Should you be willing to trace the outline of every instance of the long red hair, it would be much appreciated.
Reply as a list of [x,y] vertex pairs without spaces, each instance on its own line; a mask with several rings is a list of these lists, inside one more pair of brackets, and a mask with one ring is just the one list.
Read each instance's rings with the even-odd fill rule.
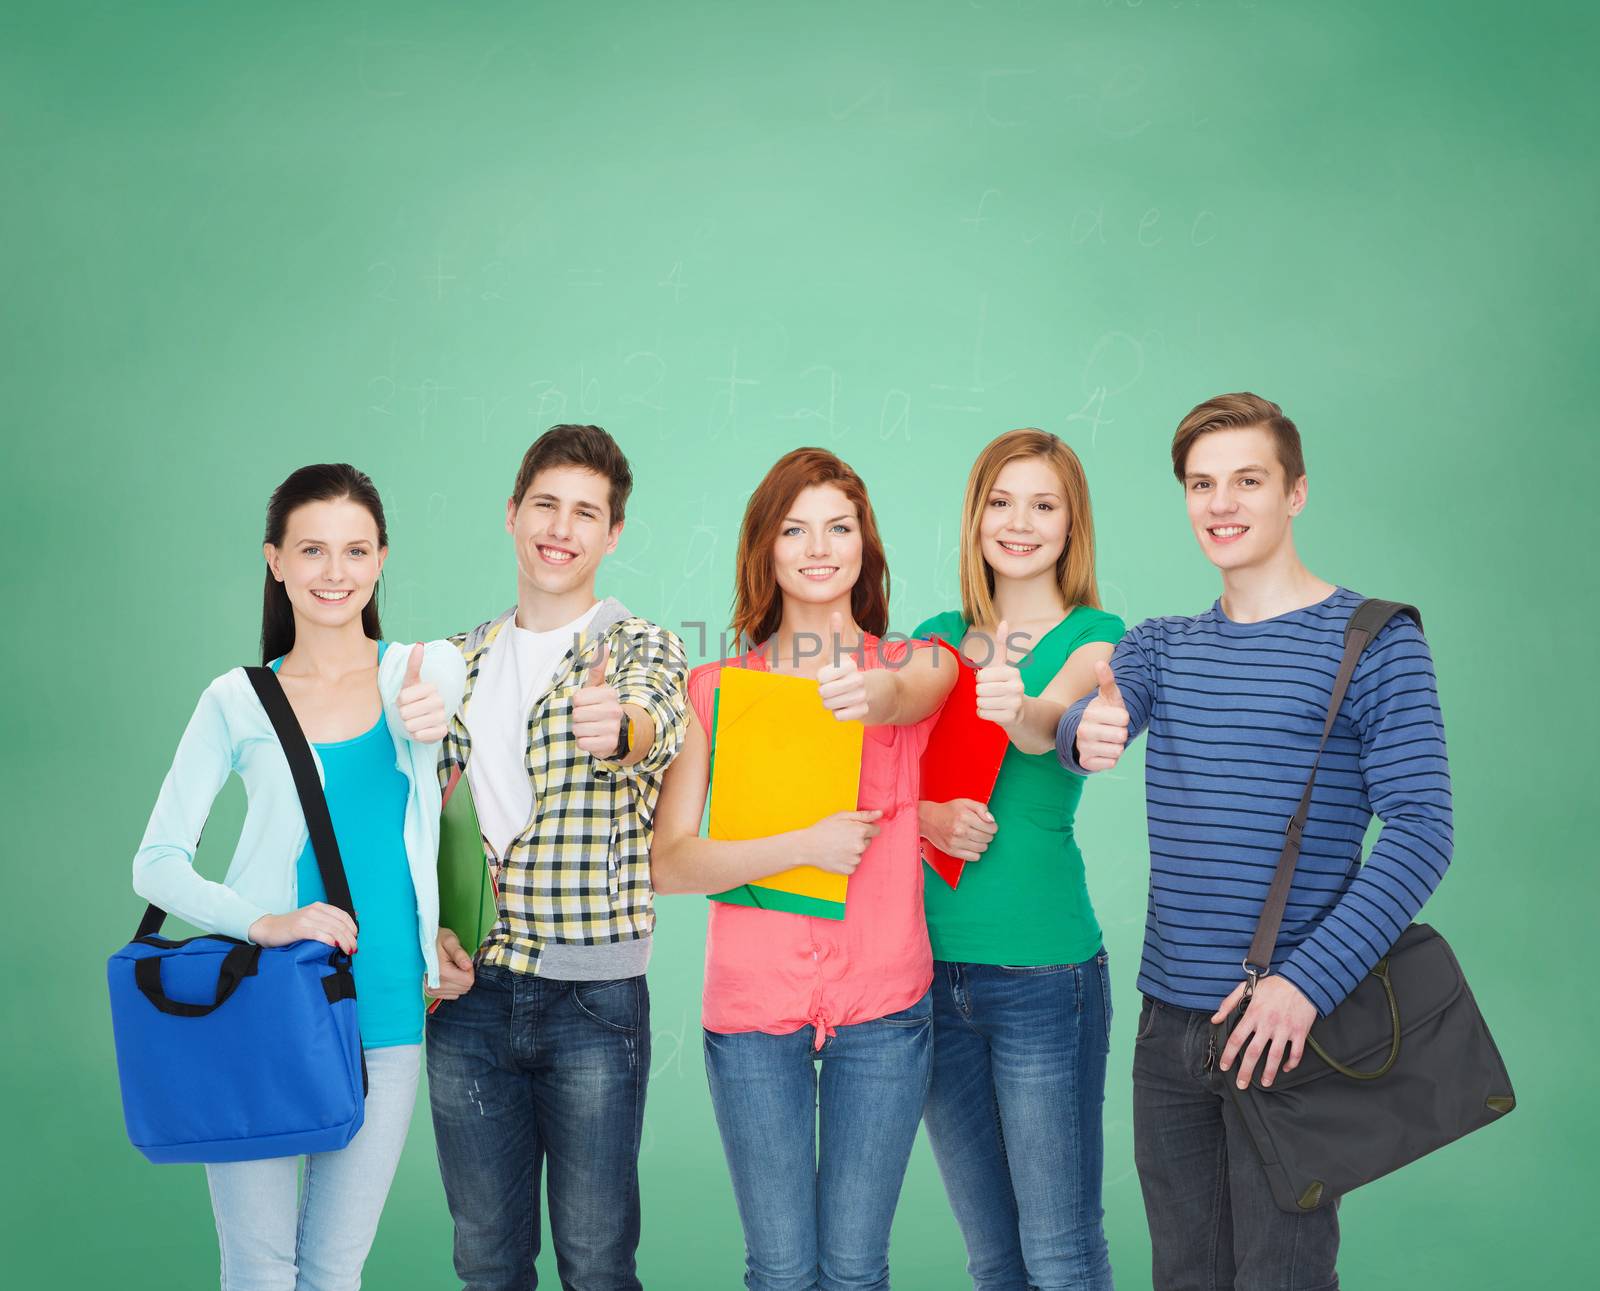
[[782,621],[782,594],[777,583],[772,552],[790,507],[805,488],[823,485],[837,486],[855,506],[861,528],[862,552],[860,573],[850,595],[854,621],[865,631],[880,638],[888,629],[889,571],[865,484],[852,468],[829,450],[807,446],[785,454],[768,472],[749,499],[741,526],[736,567],[736,586],[730,627],[737,643],[764,644]]

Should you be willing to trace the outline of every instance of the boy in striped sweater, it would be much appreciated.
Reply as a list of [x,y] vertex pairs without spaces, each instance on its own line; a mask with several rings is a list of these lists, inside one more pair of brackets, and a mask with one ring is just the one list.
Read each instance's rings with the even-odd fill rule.
[[[1298,1065],[1312,1023],[1335,1008],[1384,954],[1434,890],[1451,858],[1452,826],[1449,772],[1431,655],[1413,621],[1397,616],[1371,642],[1356,669],[1324,754],[1276,952],[1226,1050],[1211,1052],[1211,1028],[1244,996],[1243,961],[1322,730],[1348,618],[1363,597],[1314,576],[1296,555],[1291,524],[1306,504],[1307,482],[1298,431],[1277,405],[1252,394],[1229,394],[1199,404],[1178,426],[1171,455],[1200,547],[1222,573],[1222,595],[1204,615],[1146,620],[1130,631],[1098,670],[1099,690],[1068,709],[1057,728],[1057,756],[1080,775],[1115,767],[1129,739],[1147,730],[1146,775],[1151,884],[1139,986],[1144,995],[1134,1059],[1134,1149],[1147,1209],[1157,1291],[1193,1288],[1337,1288],[1338,1215],[1334,1204],[1300,1216],[1279,1211],[1223,1082],[1246,1084],[1258,1069],[1263,1085]],[[1365,865],[1360,861],[1362,838],[1374,812],[1384,825]]]

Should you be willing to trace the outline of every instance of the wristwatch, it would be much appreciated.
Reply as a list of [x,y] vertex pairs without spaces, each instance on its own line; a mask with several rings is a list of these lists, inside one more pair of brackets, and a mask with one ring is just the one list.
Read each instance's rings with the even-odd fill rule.
[[633,718],[624,712],[623,720],[620,724],[618,745],[612,756],[612,760],[621,760],[627,756],[631,747],[633,732]]

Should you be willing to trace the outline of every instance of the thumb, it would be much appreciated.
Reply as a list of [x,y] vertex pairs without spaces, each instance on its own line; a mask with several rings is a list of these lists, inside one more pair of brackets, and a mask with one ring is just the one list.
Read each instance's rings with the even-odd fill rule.
[[1098,697],[1104,702],[1121,707],[1125,706],[1115,681],[1113,672],[1108,663],[1101,661],[1096,663],[1095,668],[1098,685]]
[[594,665],[590,668],[587,680],[587,684],[591,687],[600,687],[606,685],[606,668],[609,656],[609,645],[602,645],[599,655]]
[[403,685],[407,687],[419,684],[421,680],[421,670],[424,654],[424,645],[419,642],[412,647],[409,657]]
[[1214,1024],[1220,1024],[1235,1007],[1243,997],[1245,989],[1245,984],[1241,983],[1225,998],[1210,1020]]
[[1003,619],[997,624],[995,631],[995,653],[992,662],[999,665],[1004,665],[1009,662],[1008,657],[1007,639],[1009,635],[1009,630],[1007,621]]
[[990,821],[995,820],[985,803],[977,800],[963,798],[953,800],[954,804],[962,807]]
[[829,658],[833,664],[838,665],[841,661],[844,624],[842,612],[835,610],[830,614],[829,625],[830,640],[829,645]]
[[471,961],[460,942],[458,935],[451,929],[442,926],[439,932],[439,947],[443,954],[459,967],[470,967]]

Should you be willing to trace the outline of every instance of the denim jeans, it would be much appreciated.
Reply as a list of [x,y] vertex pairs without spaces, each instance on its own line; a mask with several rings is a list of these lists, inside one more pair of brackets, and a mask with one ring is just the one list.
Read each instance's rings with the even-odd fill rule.
[[223,1291],[356,1291],[410,1125],[420,1070],[420,1046],[414,1044],[373,1049],[365,1053],[369,1084],[362,1127],[343,1149],[310,1155],[206,1165],[206,1173],[218,1233]]
[[[751,1291],[870,1291],[888,1287],[888,1254],[891,1226],[927,1090],[931,1064],[931,999],[927,993],[911,1007],[875,1020],[840,1027],[815,1051],[813,1027],[786,1034],[704,1032],[705,1057],[713,1106],[727,1158],[746,1243],[745,1286]],[[706,1277],[705,1286],[724,1286],[719,1277]]]
[[455,1229],[454,1266],[467,1291],[526,1291],[538,1285],[535,1263],[540,1243],[539,1184],[543,1168],[559,1282],[568,1291],[638,1291],[635,1259],[640,1233],[638,1161],[650,1057],[649,996],[644,976],[581,983],[546,979],[491,965],[479,967],[473,989],[457,1000],[443,1002],[427,1019],[427,1068],[439,1164]]
[[975,1291],[1109,1291],[1113,1284],[1103,1223],[1102,1192],[1103,1143],[1102,1120],[1111,1010],[1107,957],[1103,950],[1080,964],[1014,968],[970,963],[936,962],[934,984],[934,1069],[925,1115],[929,1139],[968,1252],[968,1269]]
[[1282,1211],[1274,1202],[1258,1158],[1225,1085],[1238,1071],[1220,1072],[1211,1051],[1211,1015],[1144,998],[1134,1055],[1134,1145],[1153,1248],[1153,1283],[1157,1291],[1336,1291],[1339,1230],[1335,1203],[1299,1216]]

